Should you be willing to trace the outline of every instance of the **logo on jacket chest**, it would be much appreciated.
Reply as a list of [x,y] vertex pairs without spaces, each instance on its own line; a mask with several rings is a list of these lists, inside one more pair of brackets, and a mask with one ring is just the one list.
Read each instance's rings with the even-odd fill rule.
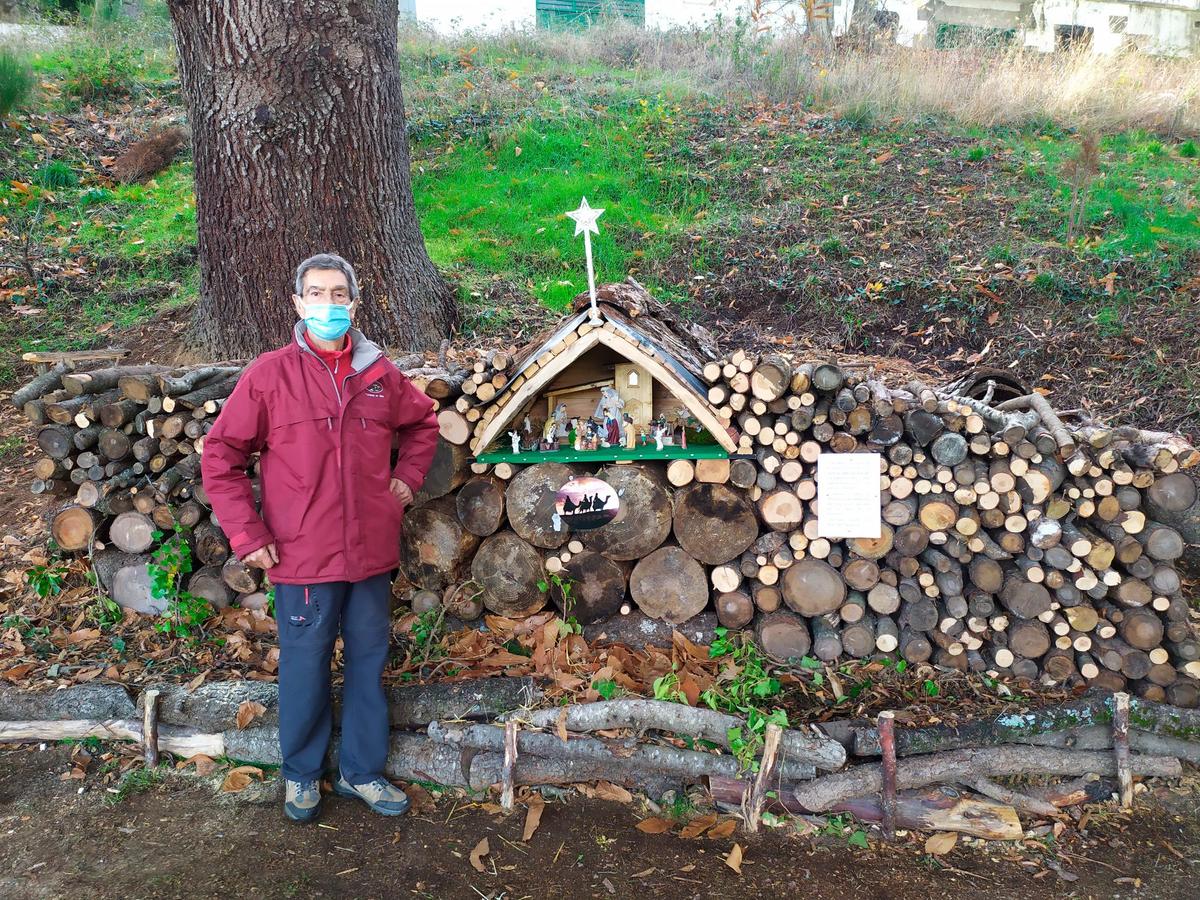
[[382,399],[384,395],[384,389],[382,384],[379,380],[369,384],[365,390],[366,395],[374,398],[378,398]]

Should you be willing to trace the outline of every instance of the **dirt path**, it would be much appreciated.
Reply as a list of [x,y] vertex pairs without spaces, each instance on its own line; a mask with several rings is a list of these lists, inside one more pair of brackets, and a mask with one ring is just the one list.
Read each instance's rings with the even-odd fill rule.
[[[633,826],[647,814],[636,806],[572,797],[569,803],[551,800],[530,843],[522,844],[523,811],[506,818],[485,806],[445,797],[397,821],[378,817],[351,800],[327,799],[320,826],[295,826],[281,819],[276,779],[236,795],[218,793],[219,780],[175,775],[111,806],[108,791],[92,773],[81,781],[60,778],[72,769],[69,747],[0,750],[0,895],[11,900],[52,897],[126,898],[291,897],[561,898],[653,896],[665,898],[749,897],[876,898],[903,900],[958,896],[977,898],[1108,897],[1193,898],[1200,861],[1200,824],[1195,813],[1196,787],[1158,791],[1130,817],[1094,806],[1082,832],[1073,827],[1058,844],[1049,838],[1008,845],[965,842],[936,860],[923,854],[923,840],[913,835],[896,847],[879,849],[872,831],[869,850],[849,848],[845,838],[800,836],[790,827],[714,840],[643,834]],[[490,849],[481,874],[468,861],[473,848],[486,836]],[[723,863],[735,840],[745,851],[740,877]]]

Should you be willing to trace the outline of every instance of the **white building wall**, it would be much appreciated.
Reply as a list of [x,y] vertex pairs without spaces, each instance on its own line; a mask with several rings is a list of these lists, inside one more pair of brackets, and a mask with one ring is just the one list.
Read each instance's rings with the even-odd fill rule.
[[704,26],[710,24],[719,17],[726,22],[732,22],[739,16],[747,16],[750,8],[750,0],[645,0],[646,27],[665,30],[678,27]]
[[[1034,26],[1027,31],[1025,42],[1027,46],[1048,52],[1055,48],[1055,26],[1078,26],[1092,29],[1091,44],[1094,53],[1114,53],[1132,43],[1149,52],[1165,55],[1190,55],[1196,51],[1200,33],[1194,24],[1200,20],[1200,0],[1165,0],[1159,3],[1106,2],[1102,0],[1042,0],[1034,6]],[[1114,20],[1122,18],[1127,21],[1123,32],[1113,30]]]
[[408,0],[415,8],[415,20],[442,33],[453,34],[469,31],[495,32],[510,29],[534,28],[536,24],[535,0]]

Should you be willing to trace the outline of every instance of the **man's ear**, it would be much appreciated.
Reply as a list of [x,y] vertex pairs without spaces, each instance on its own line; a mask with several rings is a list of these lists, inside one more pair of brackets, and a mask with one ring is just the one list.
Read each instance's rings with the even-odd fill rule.
[[303,319],[304,315],[302,300],[300,296],[292,293],[291,297],[297,317]]

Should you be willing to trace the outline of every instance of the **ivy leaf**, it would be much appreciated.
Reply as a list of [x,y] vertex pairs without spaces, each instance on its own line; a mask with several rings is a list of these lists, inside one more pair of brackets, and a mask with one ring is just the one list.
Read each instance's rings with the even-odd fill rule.
[[853,832],[848,839],[848,846],[855,847],[862,849],[867,849],[869,845],[867,835],[865,831],[860,829]]

